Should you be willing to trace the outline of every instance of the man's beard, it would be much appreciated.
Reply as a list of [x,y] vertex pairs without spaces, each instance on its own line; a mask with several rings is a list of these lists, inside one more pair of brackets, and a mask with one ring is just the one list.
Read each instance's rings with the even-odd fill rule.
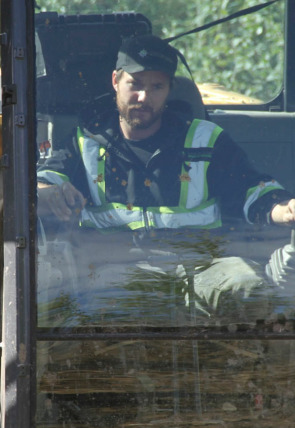
[[[163,112],[165,108],[164,104],[159,110],[155,111],[150,106],[142,104],[133,104],[129,105],[122,103],[117,93],[116,101],[118,110],[120,115],[120,118],[125,120],[129,125],[133,129],[147,129],[159,120],[162,116]],[[136,111],[149,113],[147,118],[141,117],[136,115]]]

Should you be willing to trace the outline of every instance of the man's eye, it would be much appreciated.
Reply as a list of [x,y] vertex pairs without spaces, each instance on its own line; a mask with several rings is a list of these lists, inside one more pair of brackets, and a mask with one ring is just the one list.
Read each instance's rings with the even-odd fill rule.
[[139,86],[140,86],[138,82],[130,82],[129,85],[133,88],[139,88]]

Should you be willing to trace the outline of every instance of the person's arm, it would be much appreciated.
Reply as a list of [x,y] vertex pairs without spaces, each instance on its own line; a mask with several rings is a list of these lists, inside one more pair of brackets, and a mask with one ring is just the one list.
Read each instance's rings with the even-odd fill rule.
[[38,189],[38,215],[43,216],[53,214],[61,221],[68,221],[73,215],[78,214],[84,207],[86,202],[85,197],[90,196],[85,194],[85,190],[87,186],[84,167],[79,153],[74,146],[75,141],[71,139],[66,145],[66,149],[62,149],[54,152],[52,156],[43,164],[39,166],[37,171]]
[[[248,223],[284,223],[287,217],[282,214],[287,209],[284,201],[289,201],[293,196],[288,192],[275,180],[270,176],[259,172],[255,170],[249,161],[245,153],[238,145],[234,143],[226,133],[222,131],[215,145],[212,160],[209,166],[207,175],[209,188],[209,195],[215,197],[219,200],[223,215],[231,217],[245,217]],[[278,206],[272,214],[272,211],[277,204]]]

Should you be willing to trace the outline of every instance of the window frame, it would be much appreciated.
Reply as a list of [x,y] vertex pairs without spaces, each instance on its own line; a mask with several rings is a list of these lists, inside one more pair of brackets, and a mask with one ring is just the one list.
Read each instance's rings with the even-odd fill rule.
[[295,112],[295,56],[292,50],[292,42],[295,37],[295,30],[294,26],[295,16],[295,5],[293,0],[285,0],[285,32],[284,65],[282,87],[281,91],[274,98],[267,102],[259,104],[207,104],[206,107],[209,113],[220,110],[245,111],[262,112],[260,111],[275,112]]
[[36,314],[35,307],[35,232],[36,180],[31,171],[35,171],[35,131],[34,58],[33,3],[29,0],[25,2],[16,0],[1,0],[2,58],[2,74],[3,154],[1,164],[4,186],[4,216],[3,225],[4,259],[2,334],[1,383],[1,427],[17,426],[34,427],[36,394],[35,377],[36,356],[35,327]]

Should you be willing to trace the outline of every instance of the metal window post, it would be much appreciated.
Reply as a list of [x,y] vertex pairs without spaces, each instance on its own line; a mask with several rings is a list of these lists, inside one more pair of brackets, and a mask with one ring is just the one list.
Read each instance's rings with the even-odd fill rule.
[[285,38],[285,53],[284,76],[284,110],[290,112],[295,110],[295,84],[294,86],[295,78],[294,80],[295,72],[295,57],[293,53],[294,46],[295,30],[295,4],[294,0],[286,0],[286,15]]
[[3,176],[4,202],[3,240],[4,248],[3,300],[2,329],[1,394],[1,428],[34,428],[35,406],[35,332],[34,249],[34,227],[35,177],[34,99],[33,22],[33,0],[1,0],[2,12],[2,75],[3,97],[2,103],[3,121],[3,155],[1,161],[1,172]]

